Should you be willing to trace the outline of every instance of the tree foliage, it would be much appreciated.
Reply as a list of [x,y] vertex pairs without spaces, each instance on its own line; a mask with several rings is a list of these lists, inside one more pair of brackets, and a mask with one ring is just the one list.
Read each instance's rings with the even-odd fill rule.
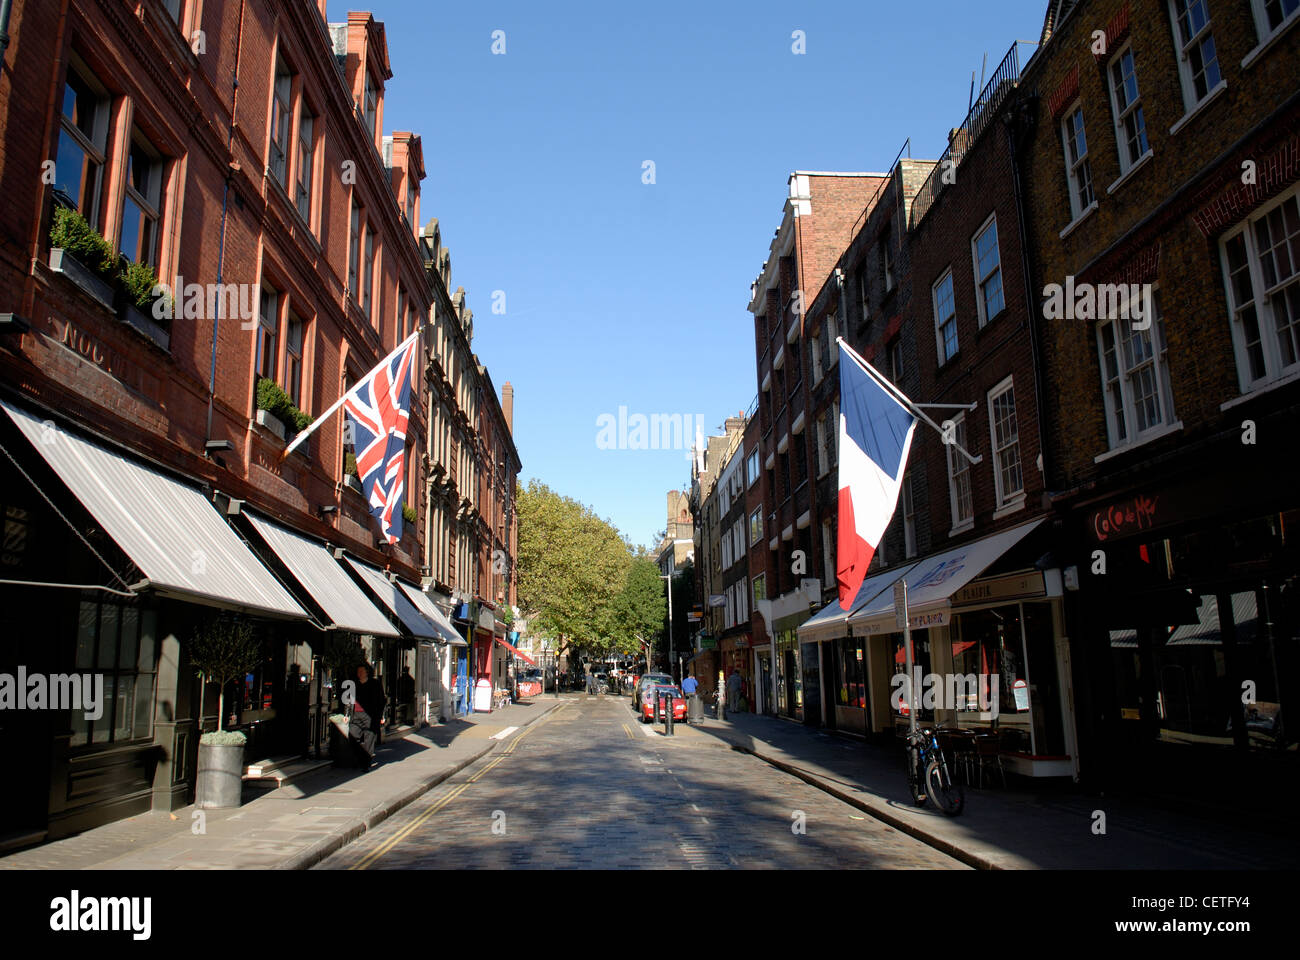
[[663,623],[664,594],[655,565],[643,557],[638,559],[631,544],[607,521],[576,500],[560,495],[535,479],[518,495],[518,597],[532,634],[555,637],[564,648],[597,656],[634,651],[638,646],[635,633],[653,641]]
[[218,732],[223,729],[225,688],[229,681],[255,668],[261,660],[262,646],[248,622],[241,617],[219,614],[202,621],[195,629],[189,641],[189,657],[195,669],[205,681],[215,681],[219,687],[218,714]]

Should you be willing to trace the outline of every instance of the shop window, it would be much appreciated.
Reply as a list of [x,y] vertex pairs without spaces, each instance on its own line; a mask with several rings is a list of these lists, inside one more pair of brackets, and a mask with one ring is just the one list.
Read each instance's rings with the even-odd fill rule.
[[839,682],[836,700],[837,706],[866,709],[868,705],[866,679],[865,651],[861,639],[844,637],[836,641],[836,678]]
[[80,601],[75,658],[75,672],[101,674],[104,683],[100,717],[88,719],[83,709],[70,711],[71,747],[145,740],[152,736],[153,700],[157,667],[155,653],[155,614],[153,610],[110,600],[91,598]]
[[[896,719],[905,722],[910,714],[897,708],[899,703],[910,709],[906,668],[906,653],[903,633],[892,634],[892,658],[893,670],[889,700],[891,711]],[[912,630],[911,635],[913,650],[913,662],[914,676],[918,667],[922,683],[915,691],[915,696],[918,701],[917,719],[923,721],[934,720],[934,710],[925,706],[925,688],[923,682],[926,676],[932,672],[929,630]],[[901,690],[901,694],[895,694],[895,690]]]
[[1189,112],[1218,87],[1222,79],[1219,68],[1214,34],[1211,29],[1210,12],[1206,0],[1171,0],[1179,68],[1185,107]]
[[106,159],[109,104],[108,96],[76,68],[69,68],[64,88],[56,162],[55,190],[65,203],[78,210],[92,226],[98,226],[103,171]]
[[[978,676],[982,688],[985,677],[997,677],[997,709],[999,729],[1018,731],[1021,741],[1016,748],[1025,752],[1032,752],[1030,716],[1032,701],[1028,687],[1021,607],[1015,604],[963,614],[954,618],[950,633],[953,674],[963,677]],[[958,710],[979,712],[979,690],[970,691],[968,683],[964,689],[967,703],[957,706]]]
[[1227,233],[1221,243],[1234,347],[1242,393],[1246,393],[1296,372],[1300,363],[1300,195],[1294,187],[1285,195]]

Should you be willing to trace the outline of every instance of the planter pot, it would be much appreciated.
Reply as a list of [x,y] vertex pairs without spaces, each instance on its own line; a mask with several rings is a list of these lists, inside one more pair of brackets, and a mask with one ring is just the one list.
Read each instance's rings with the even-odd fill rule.
[[359,494],[364,496],[362,488],[359,479],[355,476],[351,474],[344,474],[344,485]]
[[241,804],[243,764],[245,745],[200,744],[199,748],[195,806],[202,809],[237,807]]
[[123,302],[119,314],[119,319],[124,323],[132,327],[142,335],[165,351],[169,351],[170,333],[154,319],[151,314],[140,308],[133,303]]
[[55,247],[50,250],[49,264],[51,269],[68,277],[91,296],[111,310],[114,305],[114,287],[93,271],[84,265],[64,249]]
[[286,436],[286,428],[282,421],[268,411],[263,409],[256,410],[256,422],[260,425],[266,428],[276,435],[281,440],[285,440]]

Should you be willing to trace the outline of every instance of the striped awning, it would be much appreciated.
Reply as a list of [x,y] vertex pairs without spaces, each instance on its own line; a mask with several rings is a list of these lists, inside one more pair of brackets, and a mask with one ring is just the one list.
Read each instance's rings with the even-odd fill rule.
[[147,589],[182,599],[252,613],[298,618],[309,616],[249,548],[200,489],[111,448],[71,432],[16,405],[0,400],[0,406],[74,495],[147,578],[131,587]]
[[336,628],[377,636],[398,636],[398,632],[385,615],[337,562],[326,545],[249,512],[248,517],[254,528],[302,587],[321,608]]
[[377,568],[349,556],[346,561],[360,576],[367,587],[394,614],[409,633],[420,639],[436,640],[440,639],[434,624],[419,612],[395,581],[390,581],[387,575]]
[[429,596],[419,588],[399,578],[397,583],[406,596],[425,617],[431,621],[438,632],[440,641],[445,642],[450,645],[464,647],[468,645]]

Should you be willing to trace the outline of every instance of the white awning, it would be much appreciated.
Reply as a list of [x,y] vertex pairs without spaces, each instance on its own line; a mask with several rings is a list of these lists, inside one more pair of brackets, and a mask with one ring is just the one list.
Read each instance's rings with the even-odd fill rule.
[[256,613],[305,618],[307,614],[231,528],[209,499],[198,489],[95,442],[85,439],[4,400],[0,402],[8,415],[65,484],[147,578],[135,588],[147,588],[192,601]]
[[841,608],[838,601],[833,601],[797,629],[800,642],[816,642],[848,635],[847,623],[851,615],[891,588],[894,582],[916,567],[914,562],[881,572],[864,580],[848,611]]
[[390,581],[385,573],[377,568],[348,556],[346,560],[358,573],[371,591],[375,593],[388,609],[393,612],[408,631],[417,638],[432,640],[441,639],[434,625],[420,613],[395,582]]
[[[919,561],[907,578],[909,624],[914,630],[948,623],[951,607],[950,598],[995,562],[1012,547],[1044,521],[1040,518]],[[879,596],[847,619],[855,635],[898,632],[894,609],[893,596],[891,592]]]
[[337,562],[326,545],[250,513],[248,517],[252,525],[307,592],[321,607],[329,619],[337,628],[378,636],[399,636],[398,631]]
[[440,635],[440,639],[451,645],[464,647],[468,645],[443,613],[426,593],[414,585],[400,579],[396,582],[410,600],[423,615],[431,621]]

